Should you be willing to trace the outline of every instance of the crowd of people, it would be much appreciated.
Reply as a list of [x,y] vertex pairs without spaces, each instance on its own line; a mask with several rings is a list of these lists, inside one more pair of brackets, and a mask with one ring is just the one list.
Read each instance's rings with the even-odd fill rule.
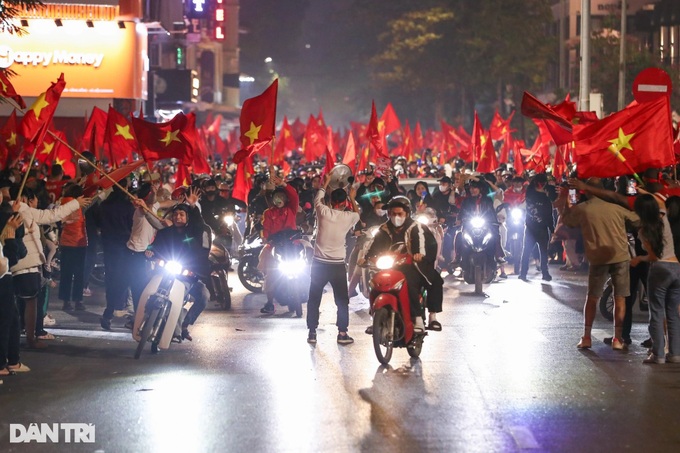
[[[303,229],[314,236],[307,315],[308,342],[315,343],[322,292],[327,282],[331,284],[337,309],[338,344],[350,344],[348,300],[356,295],[360,269],[357,265],[357,249],[366,228],[380,227],[365,258],[369,260],[399,242],[413,258],[413,264],[400,269],[407,276],[415,330],[442,330],[437,314],[443,309],[443,272],[455,273],[462,256],[460,226],[472,216],[481,216],[492,226],[493,258],[498,264],[501,278],[508,278],[507,261],[519,262],[517,278],[526,282],[531,261],[536,259],[544,281],[552,280],[548,264],[559,261],[567,271],[588,270],[588,288],[584,311],[584,331],[577,348],[590,348],[595,309],[607,281],[611,279],[615,303],[613,336],[604,340],[619,351],[631,343],[632,308],[640,281],[646,285],[649,303],[650,352],[644,363],[680,362],[680,270],[676,250],[680,253],[680,187],[670,174],[655,170],[645,172],[644,187],[624,175],[614,180],[556,180],[550,173],[517,174],[506,164],[493,173],[479,174],[460,161],[440,165],[431,159],[411,163],[396,158],[389,169],[372,166],[357,173],[347,187],[329,188],[332,179],[318,166],[295,166],[288,176],[276,168],[258,164],[247,201],[232,198],[235,168],[215,164],[212,175],[195,175],[189,188],[177,188],[171,162],[134,173],[105,190],[96,190],[101,173],[91,166],[96,157],[86,152],[73,179],[65,177],[59,165],[29,169],[27,176],[16,166],[0,173],[0,377],[31,369],[20,359],[20,332],[25,331],[27,349],[43,349],[54,336],[44,329],[55,322],[47,311],[48,293],[58,285],[52,278],[57,250],[60,254],[58,293],[62,311],[86,310],[83,299],[91,294],[89,285],[98,251],[103,250],[107,304],[100,320],[102,329],[111,330],[114,316],[127,310],[129,297],[134,311],[150,278],[149,257],[178,253],[200,278],[190,291],[194,303],[182,324],[181,338],[191,340],[190,329],[212,297],[204,282],[209,272],[207,231],[221,227],[215,223],[219,212],[240,210],[247,215],[246,235],[259,232],[266,244],[286,231]],[[276,294],[266,280],[272,265],[272,247],[264,246],[258,268],[264,273],[267,301],[261,311],[267,315],[276,313]],[[509,253],[509,217],[514,208],[523,212],[520,252]],[[412,218],[416,214],[429,214],[446,234],[438,235]],[[421,288],[428,289],[426,326],[417,301]],[[412,188],[403,186],[404,178],[420,179]]]

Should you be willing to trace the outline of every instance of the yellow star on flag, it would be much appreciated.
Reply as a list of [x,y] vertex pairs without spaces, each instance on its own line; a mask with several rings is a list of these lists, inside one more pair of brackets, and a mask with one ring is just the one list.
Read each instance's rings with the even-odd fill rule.
[[131,135],[130,130],[130,125],[121,126],[120,124],[115,124],[117,132],[113,135],[119,135],[123,137],[124,139],[129,140],[134,140],[134,137]]
[[618,135],[619,136],[615,139],[607,141],[615,146],[617,150],[621,150],[625,148],[632,151],[634,150],[630,143],[631,139],[634,137],[635,133],[629,134],[625,134],[622,128],[619,128]]
[[381,132],[383,132],[385,127],[385,121],[383,120],[379,120],[378,123],[378,130]]
[[263,125],[257,126],[251,121],[250,127],[248,131],[244,133],[244,136],[248,137],[250,140],[250,145],[252,145],[259,137],[259,132],[262,126]]
[[57,159],[59,158],[55,159],[55,164],[59,165],[63,167],[63,165],[66,161],[66,159]]
[[483,135],[480,136],[480,143],[482,147],[484,147],[487,141],[487,136],[483,134]]
[[47,154],[47,155],[51,154],[52,151],[55,145],[55,143],[54,142],[48,143],[49,142],[44,142],[43,145],[44,146],[43,149],[40,154]]
[[166,147],[170,145],[172,142],[176,141],[181,143],[181,140],[177,137],[180,131],[178,130],[171,131],[167,131],[166,136],[162,139],[158,140],[164,143]]
[[12,132],[6,142],[8,146],[16,146],[16,144],[17,134],[14,132]]
[[291,136],[291,134],[289,130],[285,129],[284,132],[284,137],[287,138]]
[[35,115],[35,116],[37,120],[40,116],[42,109],[48,106],[50,104],[45,100],[46,92],[42,92],[35,102],[31,108]]
[[0,85],[2,85],[2,90],[0,91],[5,92],[9,91],[8,90],[7,84],[6,86],[2,80],[0,80]]

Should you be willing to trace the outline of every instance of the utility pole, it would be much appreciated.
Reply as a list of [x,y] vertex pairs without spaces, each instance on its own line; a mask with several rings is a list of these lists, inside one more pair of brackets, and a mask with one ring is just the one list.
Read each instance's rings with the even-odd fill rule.
[[625,75],[626,67],[626,49],[627,15],[627,0],[622,0],[621,5],[621,18],[620,41],[619,69],[618,94],[618,110],[622,110],[625,105],[625,89],[626,79]]
[[590,84],[590,21],[591,0],[581,0],[581,23],[580,50],[580,86],[579,103],[580,111],[590,111],[590,93],[591,89]]
[[567,87],[568,73],[567,62],[566,47],[565,42],[568,35],[568,30],[566,30],[566,24],[569,13],[568,6],[568,0],[561,0],[561,9],[562,11],[560,15],[559,30],[559,88],[568,91]]

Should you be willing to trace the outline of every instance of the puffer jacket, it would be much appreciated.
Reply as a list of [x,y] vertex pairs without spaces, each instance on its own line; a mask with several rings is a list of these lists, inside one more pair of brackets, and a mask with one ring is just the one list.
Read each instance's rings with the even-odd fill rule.
[[26,256],[20,260],[17,264],[11,267],[11,272],[14,273],[18,271],[40,266],[45,263],[46,259],[43,252],[42,244],[40,238],[40,225],[45,225],[55,223],[62,220],[72,213],[80,209],[80,204],[74,199],[63,205],[53,209],[41,210],[29,207],[26,203],[21,203],[19,212],[23,218],[26,231],[24,238],[24,244],[27,250]]

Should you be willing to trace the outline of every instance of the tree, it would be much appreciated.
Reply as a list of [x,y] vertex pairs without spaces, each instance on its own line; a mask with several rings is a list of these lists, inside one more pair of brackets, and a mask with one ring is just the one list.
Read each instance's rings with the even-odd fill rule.
[[18,14],[21,9],[42,7],[43,3],[38,0],[4,0],[0,2],[0,31],[12,34],[22,34],[22,29],[15,23],[14,19]]

